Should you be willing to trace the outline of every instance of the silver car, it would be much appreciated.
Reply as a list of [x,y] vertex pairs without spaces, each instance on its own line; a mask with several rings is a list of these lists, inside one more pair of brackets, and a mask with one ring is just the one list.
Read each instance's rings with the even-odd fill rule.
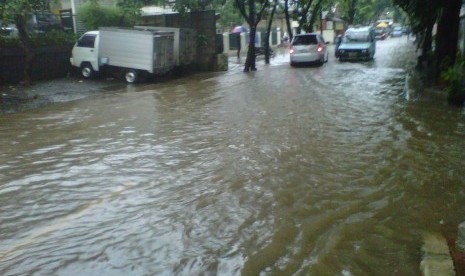
[[291,67],[299,63],[306,63],[315,62],[321,65],[328,61],[328,55],[327,44],[323,39],[322,35],[315,33],[310,33],[306,34],[302,34],[296,35],[292,39],[289,51],[290,53],[290,61]]

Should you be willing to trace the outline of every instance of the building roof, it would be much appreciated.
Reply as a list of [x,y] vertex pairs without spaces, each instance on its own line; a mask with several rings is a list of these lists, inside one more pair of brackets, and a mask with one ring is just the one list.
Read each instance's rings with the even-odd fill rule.
[[144,16],[156,15],[167,14],[176,13],[176,12],[169,8],[166,8],[158,6],[146,6],[141,9],[143,17]]

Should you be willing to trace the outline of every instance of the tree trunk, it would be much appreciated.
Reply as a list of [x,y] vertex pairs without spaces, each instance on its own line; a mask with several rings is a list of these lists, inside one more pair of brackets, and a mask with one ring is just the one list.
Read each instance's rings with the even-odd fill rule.
[[307,22],[308,13],[312,4],[313,0],[308,0],[308,2],[302,11],[302,12],[300,15],[298,30],[298,33],[300,33],[302,29],[306,30],[307,31],[304,27]]
[[272,25],[273,19],[276,9],[276,3],[273,5],[270,17],[268,21],[267,30],[265,38],[265,64],[269,64],[270,62],[270,53],[269,49],[270,47],[269,43],[271,31],[271,27]]
[[[311,16],[310,18],[308,32],[314,32],[314,25],[316,21],[316,19],[319,19],[320,21],[321,11],[321,6],[322,0],[319,0],[314,6],[311,12]],[[320,23],[321,25],[321,22]]]
[[290,0],[285,0],[285,8],[284,8],[286,24],[289,38],[289,41],[292,41],[293,36],[291,24],[290,19],[289,13],[289,9],[288,2]]
[[348,24],[351,25],[353,24],[355,20],[356,8],[357,4],[357,0],[349,0],[349,7],[348,16],[349,16],[348,20]]
[[[419,62],[424,63],[426,60],[426,64],[424,66],[428,67],[430,66],[432,61],[430,57],[431,57],[432,45],[432,32],[434,25],[434,20],[427,25],[427,28],[424,35],[422,49],[422,55],[419,61]],[[422,66],[422,64],[418,65]]]
[[442,13],[439,19],[436,40],[436,48],[435,52],[436,56],[436,69],[438,69],[435,75],[437,81],[441,72],[440,71],[454,64],[456,59],[456,58],[459,24],[460,20],[459,16],[462,3],[462,0],[450,0],[448,1],[444,1],[444,5]]
[[25,62],[23,79],[24,85],[28,85],[32,84],[31,70],[32,62],[35,56],[33,47],[32,42],[26,31],[26,26],[24,17],[17,17],[15,21],[16,26],[18,30],[19,39],[20,39],[23,50],[24,48],[25,56]]
[[309,21],[308,28],[307,32],[312,33],[314,32],[314,27],[316,19],[317,14],[316,16],[317,10],[315,9],[313,9],[311,13],[311,17]]
[[255,48],[255,46],[256,25],[252,25],[251,27],[250,25],[249,42],[247,56],[244,69],[244,72],[254,71],[258,70],[256,68]]
[[244,72],[254,71],[258,70],[256,68],[255,45],[256,26],[257,24],[256,19],[255,4],[254,0],[248,0],[249,10],[249,18],[248,20],[250,28],[249,39],[248,51],[244,68]]

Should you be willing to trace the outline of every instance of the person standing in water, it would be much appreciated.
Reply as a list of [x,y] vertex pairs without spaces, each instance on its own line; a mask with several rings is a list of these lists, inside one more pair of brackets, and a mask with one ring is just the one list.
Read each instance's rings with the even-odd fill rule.
[[236,37],[237,51],[237,59],[240,59],[241,43],[241,35],[240,33],[236,33]]

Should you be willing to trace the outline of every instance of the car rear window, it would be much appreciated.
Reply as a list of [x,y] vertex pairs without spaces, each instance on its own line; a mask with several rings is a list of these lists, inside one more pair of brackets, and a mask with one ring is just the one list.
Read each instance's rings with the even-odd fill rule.
[[307,45],[318,44],[317,37],[314,35],[307,35],[303,36],[295,36],[293,41],[292,45]]

